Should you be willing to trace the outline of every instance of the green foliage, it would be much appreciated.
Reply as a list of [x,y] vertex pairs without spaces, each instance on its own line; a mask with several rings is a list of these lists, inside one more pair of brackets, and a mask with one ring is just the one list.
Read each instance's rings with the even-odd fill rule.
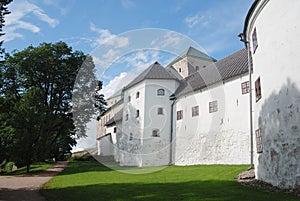
[[[35,163],[31,164],[30,168],[30,172],[32,173],[36,172],[43,171],[51,167],[52,165],[52,163],[40,162]],[[3,174],[5,175],[22,175],[27,173],[27,169],[26,166],[22,166],[24,167],[21,167],[14,171],[10,172],[7,172]]]
[[[7,5],[13,1],[11,0],[0,0],[0,36],[2,36],[5,34],[2,31],[3,25],[4,27],[5,19],[4,21],[4,16],[10,13],[7,8]],[[3,41],[0,41],[0,54],[1,56],[4,51],[3,47],[2,49],[1,47],[3,43]]]
[[76,144],[76,138],[85,137],[86,125],[91,119],[95,113],[94,100],[94,96],[98,82],[95,77],[94,70],[95,66],[91,57],[79,51],[73,51],[65,42],[59,42],[54,44],[48,43],[43,43],[36,47],[30,46],[24,50],[11,55],[6,54],[5,60],[1,63],[0,74],[0,152],[0,160],[9,159],[16,162],[18,166],[26,165],[29,171],[30,164],[37,161],[43,161],[49,158],[54,158],[57,160],[63,160],[70,153],[71,147]]
[[90,154],[88,153],[86,153],[80,156],[72,156],[70,160],[69,160],[70,162],[75,161],[96,161],[94,157]]
[[7,173],[13,172],[12,171],[13,167],[15,163],[13,162],[7,162],[5,165],[4,171]]
[[62,173],[55,177],[46,184],[42,192],[49,201],[64,201],[69,200],[76,201],[87,200],[91,201],[108,200],[198,200],[210,200],[219,201],[223,200],[232,201],[238,200],[251,201],[255,200],[260,201],[270,200],[275,201],[285,200],[286,201],[299,200],[299,198],[281,193],[274,193],[266,192],[243,186],[234,179],[239,173],[247,169],[247,166],[225,165],[207,165],[187,166],[183,167],[173,166],[168,167],[160,171],[149,174],[143,174],[137,175],[121,173],[110,169],[96,162],[70,162],[68,166]]

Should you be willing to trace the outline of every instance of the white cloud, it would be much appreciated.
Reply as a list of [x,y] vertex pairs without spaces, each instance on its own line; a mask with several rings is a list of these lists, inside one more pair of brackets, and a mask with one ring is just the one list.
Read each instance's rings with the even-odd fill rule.
[[129,0],[122,0],[122,6],[127,9],[130,8],[134,7],[135,5],[133,1]]
[[40,32],[40,27],[29,22],[24,21],[25,17],[32,15],[36,17],[38,19],[46,23],[51,27],[53,28],[57,26],[59,22],[59,21],[50,17],[45,13],[43,9],[42,9],[36,5],[28,2],[29,1],[20,1],[16,2],[14,1],[9,5],[9,9],[12,13],[6,16],[6,24],[5,29],[4,27],[6,33],[3,37],[5,41],[8,41],[13,40],[16,38],[22,38],[23,36],[22,34],[18,33],[17,34],[17,30],[22,29],[28,30],[34,33],[36,33]]
[[99,35],[96,40],[98,46],[99,45],[106,45],[111,46],[115,48],[122,48],[127,46],[129,41],[128,42],[128,38],[122,36],[118,36],[111,33],[108,29],[104,29],[98,28],[94,25],[96,24],[91,23],[90,26],[90,30],[99,34]]
[[162,41],[161,42],[161,46],[162,48],[166,48],[172,46],[170,47],[178,46],[180,42],[181,43],[183,39],[181,35],[180,37],[179,34],[174,32],[169,31],[164,37]]
[[103,89],[101,91],[102,95],[103,93],[106,99],[110,97],[112,95],[117,91],[127,85],[132,79],[132,77],[126,76],[129,74],[126,72],[121,72],[120,74],[110,81],[107,85],[103,86]]
[[207,26],[209,23],[209,18],[208,20],[207,16],[201,15],[201,13],[197,13],[197,14],[185,18],[184,21],[187,25],[189,28],[193,28],[196,25],[200,23],[202,27],[203,26]]
[[68,7],[70,7],[69,2],[65,2],[67,1],[65,0],[62,6],[62,2],[60,2],[56,0],[43,0],[43,2],[45,5],[52,6],[57,9],[59,10],[61,15],[65,15],[67,14],[69,10]]

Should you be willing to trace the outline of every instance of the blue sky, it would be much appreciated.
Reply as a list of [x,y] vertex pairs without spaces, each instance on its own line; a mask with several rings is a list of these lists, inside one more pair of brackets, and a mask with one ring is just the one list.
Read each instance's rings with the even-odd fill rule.
[[86,1],[80,0],[16,0],[8,6],[12,13],[6,17],[6,24],[4,28],[6,34],[3,38],[5,51],[21,50],[31,45],[36,46],[43,42],[53,42],[64,41],[74,49],[93,55],[96,65],[98,78],[104,81],[103,93],[108,97],[127,83],[135,76],[156,60],[165,65],[186,49],[190,45],[196,46],[216,59],[220,59],[244,47],[237,36],[243,29],[244,20],[253,0],[161,0],[90,0]]

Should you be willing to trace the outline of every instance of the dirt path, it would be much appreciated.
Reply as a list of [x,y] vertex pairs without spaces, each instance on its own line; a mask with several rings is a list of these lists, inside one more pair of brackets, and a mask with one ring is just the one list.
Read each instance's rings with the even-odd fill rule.
[[0,201],[46,201],[46,199],[39,193],[39,189],[48,181],[54,176],[63,170],[67,166],[67,162],[58,162],[50,168],[44,171],[28,175],[12,176],[0,176]]

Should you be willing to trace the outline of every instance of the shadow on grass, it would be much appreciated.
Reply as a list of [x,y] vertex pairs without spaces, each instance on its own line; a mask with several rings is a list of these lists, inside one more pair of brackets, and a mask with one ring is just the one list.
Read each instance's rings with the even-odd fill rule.
[[214,180],[210,181],[197,181],[177,183],[138,183],[104,184],[100,184],[83,186],[69,187],[58,189],[42,189],[42,194],[46,196],[47,200],[52,201],[80,201],[87,200],[91,201],[112,200],[159,200],[195,200],[199,201],[203,200],[218,201],[225,200],[232,201],[236,200],[251,201],[270,200],[274,201],[291,200],[299,200],[299,198],[285,194],[265,192],[242,186],[238,183],[234,181],[217,181]]

